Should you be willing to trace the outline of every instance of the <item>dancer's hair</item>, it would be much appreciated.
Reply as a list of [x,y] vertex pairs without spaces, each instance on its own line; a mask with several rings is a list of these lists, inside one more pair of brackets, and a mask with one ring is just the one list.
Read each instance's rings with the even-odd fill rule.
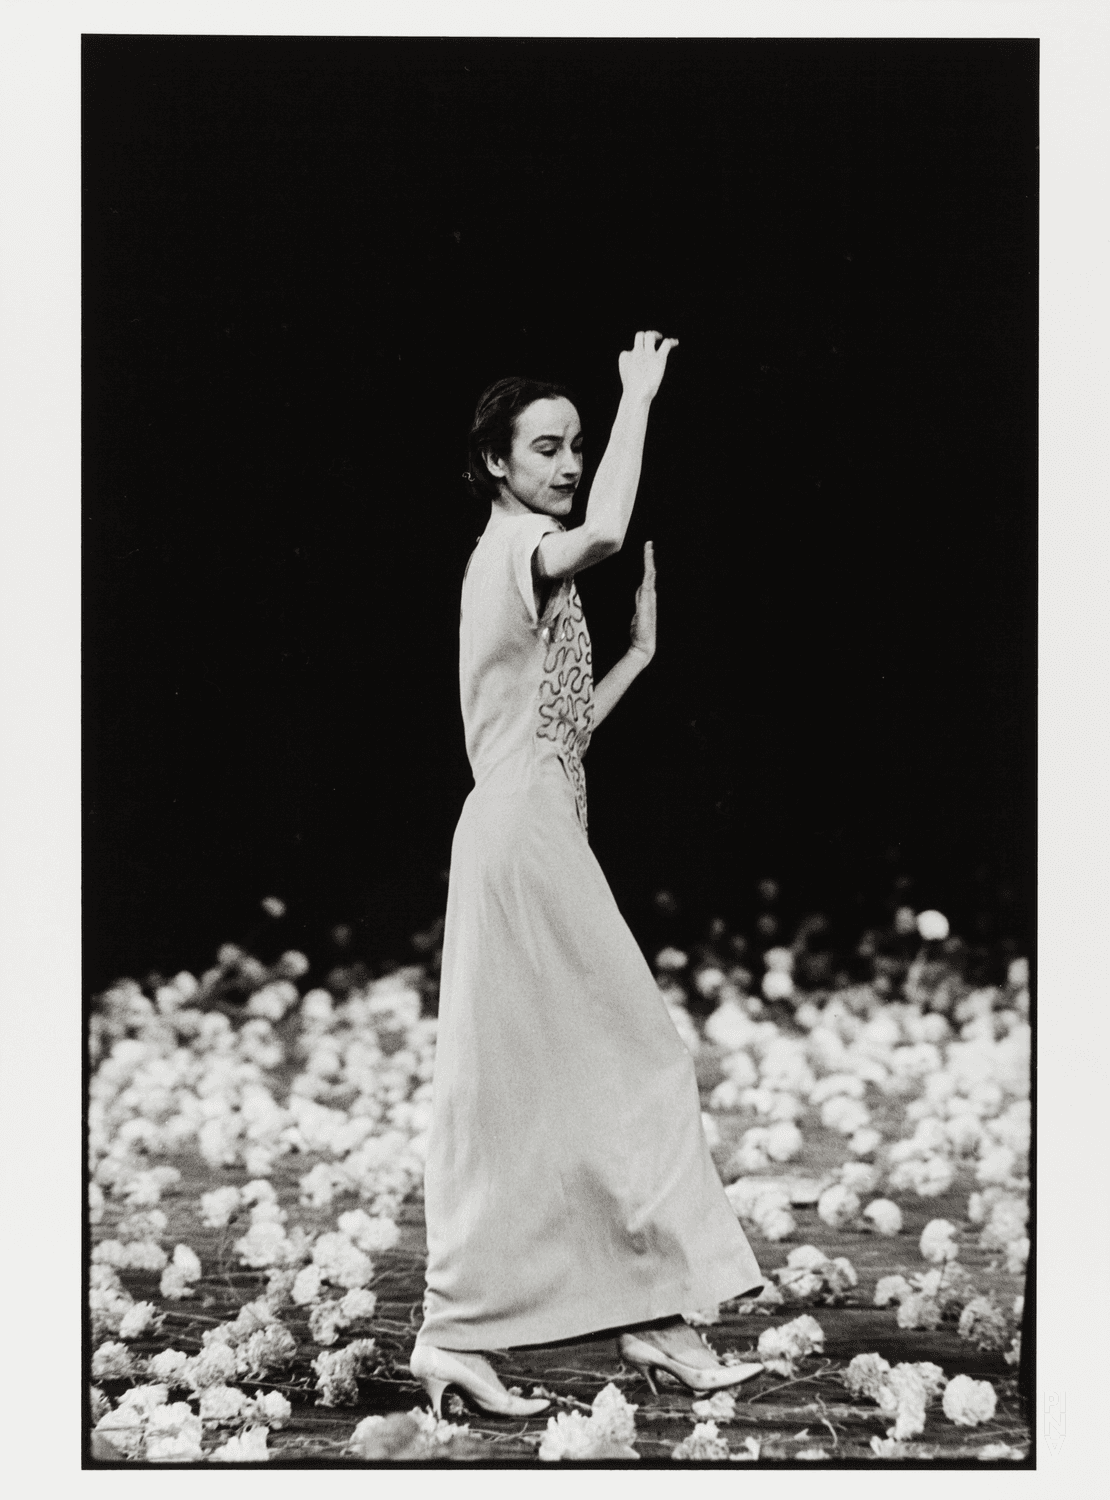
[[493,500],[499,492],[499,482],[487,467],[484,456],[486,452],[501,460],[507,459],[511,452],[517,417],[536,400],[563,398],[578,406],[572,393],[560,383],[511,376],[499,380],[488,387],[479,398],[469,436],[467,482],[472,495],[478,499]]

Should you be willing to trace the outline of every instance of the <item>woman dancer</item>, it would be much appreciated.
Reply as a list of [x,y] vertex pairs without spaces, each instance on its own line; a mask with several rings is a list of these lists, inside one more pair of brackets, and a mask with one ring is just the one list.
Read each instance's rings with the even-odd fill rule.
[[594,688],[589,638],[573,577],[621,549],[637,491],[649,410],[676,340],[641,331],[618,359],[623,393],[608,445],[594,480],[582,526],[563,529],[582,473],[579,414],[561,387],[518,379],[501,380],[483,394],[471,429],[469,478],[492,512],[463,577],[459,680],[467,750],[475,780],[454,836],[444,941],[432,1119],[425,1177],[428,1262],[424,1318],[409,1365],[438,1411],[446,1385],[457,1386],[484,1410],[527,1417],[550,1404],[509,1395],[481,1351],[552,1342],[609,1330],[619,1334],[621,1355],[646,1373],[663,1368],[699,1392],[735,1384],[760,1370],[760,1365],[724,1366],[680,1315],[757,1289],[763,1278],[720,1182],[704,1139],[694,1069],[644,958],[622,917],[587,841],[585,780],[581,760],[590,738],[655,652],[655,562],[648,542],[627,655]]

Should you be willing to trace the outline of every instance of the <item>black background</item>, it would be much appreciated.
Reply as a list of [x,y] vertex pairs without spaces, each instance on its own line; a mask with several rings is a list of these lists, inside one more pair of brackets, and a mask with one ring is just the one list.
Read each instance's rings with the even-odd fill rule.
[[913,873],[911,905],[938,905],[967,928],[1029,938],[1033,889],[1036,503],[1037,43],[1029,41],[524,41],[112,37],[84,39],[85,947],[89,987],[150,968],[202,967],[218,941],[243,935],[263,894],[291,903],[285,934],[316,954],[331,923],[351,922],[365,954],[404,956],[409,933],[441,910],[452,829],[470,782],[458,714],[456,640],[460,575],[485,518],[462,486],[466,429],[479,390],[507,372],[568,380],[580,397],[590,478],[620,396],[615,355],[644,326],[681,338],[652,417],[640,497],[625,552],[580,579],[600,675],[624,649],[643,539],[655,538],[660,590],[660,652],[589,750],[591,842],[635,928],[660,885],[676,891],[686,914],[746,919],[760,875],[776,875],[797,912],[819,906],[856,928],[899,870]]

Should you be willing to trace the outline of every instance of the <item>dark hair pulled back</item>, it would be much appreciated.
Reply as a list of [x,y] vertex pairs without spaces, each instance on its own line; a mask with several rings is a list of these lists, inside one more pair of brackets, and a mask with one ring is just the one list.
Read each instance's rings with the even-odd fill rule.
[[576,404],[572,393],[560,383],[537,380],[511,375],[488,386],[479,399],[469,434],[467,483],[471,493],[476,499],[493,500],[499,492],[499,484],[486,465],[483,454],[488,453],[504,461],[510,455],[517,417],[536,400],[564,398]]

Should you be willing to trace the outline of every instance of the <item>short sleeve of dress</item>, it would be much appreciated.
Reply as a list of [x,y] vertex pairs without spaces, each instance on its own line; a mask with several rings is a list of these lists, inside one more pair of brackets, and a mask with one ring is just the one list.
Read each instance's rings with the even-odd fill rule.
[[534,627],[539,624],[535,600],[535,590],[532,569],[532,558],[543,536],[549,533],[563,531],[564,527],[556,518],[537,513],[513,517],[509,546],[510,568],[530,623]]

